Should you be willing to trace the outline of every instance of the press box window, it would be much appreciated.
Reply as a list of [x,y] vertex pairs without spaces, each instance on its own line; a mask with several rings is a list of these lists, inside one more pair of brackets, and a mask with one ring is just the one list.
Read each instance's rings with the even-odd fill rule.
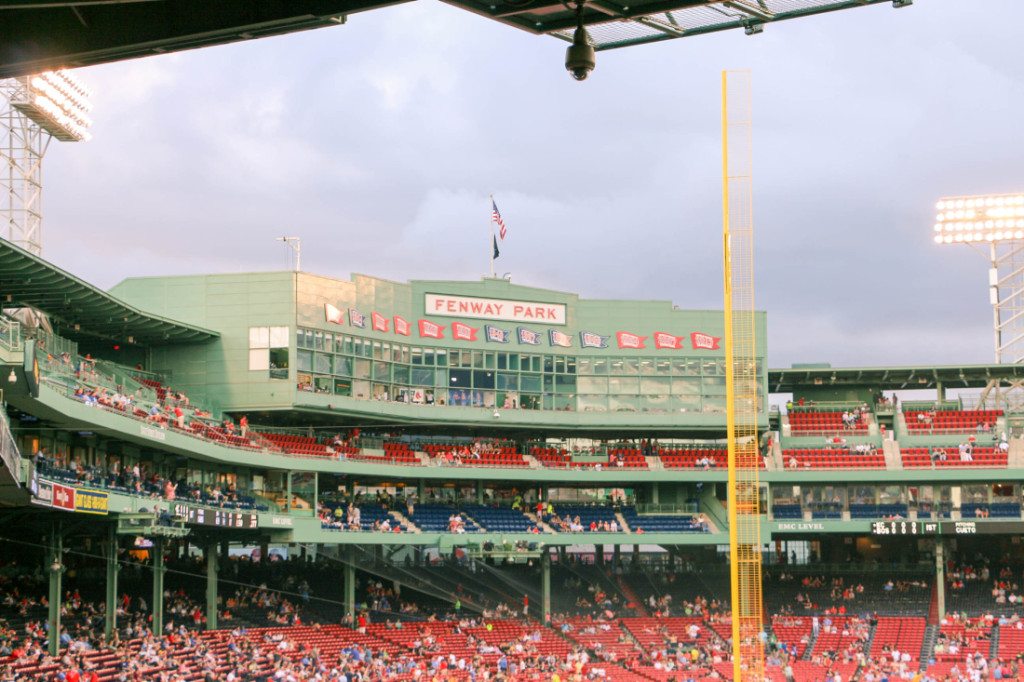
[[[267,371],[270,378],[281,379],[287,379],[289,367],[289,348],[290,332],[288,327],[250,327],[249,332],[249,371]],[[306,347],[324,343],[322,333],[320,337],[311,344],[308,335],[306,339]]]

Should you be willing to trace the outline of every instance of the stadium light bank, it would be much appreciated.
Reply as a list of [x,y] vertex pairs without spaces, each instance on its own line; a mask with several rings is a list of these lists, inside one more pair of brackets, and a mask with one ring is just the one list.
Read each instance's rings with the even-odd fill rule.
[[995,358],[997,363],[1024,363],[1024,243],[1024,193],[990,195],[946,197],[937,201],[933,240],[938,244],[967,244],[979,250],[977,245],[988,244],[989,274],[989,296],[993,311]]

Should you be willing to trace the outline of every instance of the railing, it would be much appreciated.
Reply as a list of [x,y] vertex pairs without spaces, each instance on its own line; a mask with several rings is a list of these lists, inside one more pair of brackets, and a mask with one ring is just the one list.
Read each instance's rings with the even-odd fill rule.
[[19,322],[4,316],[0,316],[0,346],[11,352],[18,352],[22,350],[22,345],[21,326]]
[[698,503],[637,503],[636,508],[638,514],[696,514],[698,511]]
[[863,406],[866,403],[859,401],[822,401],[820,402],[811,402],[800,405],[795,402],[791,405],[787,403],[787,411],[800,412],[836,412],[849,411]]
[[21,487],[20,472],[21,456],[17,446],[13,438],[7,418],[6,413],[6,409],[0,408],[0,457],[14,480],[15,486]]

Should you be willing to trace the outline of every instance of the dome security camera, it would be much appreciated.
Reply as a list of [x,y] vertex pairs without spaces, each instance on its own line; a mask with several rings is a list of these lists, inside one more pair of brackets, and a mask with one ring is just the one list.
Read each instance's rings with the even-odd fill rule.
[[496,409],[493,413],[493,418],[497,419],[500,418],[500,414]]
[[575,80],[582,81],[586,79],[596,66],[596,53],[581,19],[575,31],[572,44],[567,49],[565,63],[566,68]]

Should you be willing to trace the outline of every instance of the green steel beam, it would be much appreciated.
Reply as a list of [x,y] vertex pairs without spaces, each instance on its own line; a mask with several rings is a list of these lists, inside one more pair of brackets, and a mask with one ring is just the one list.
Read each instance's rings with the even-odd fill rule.
[[48,556],[50,560],[48,568],[49,580],[48,625],[48,652],[50,656],[57,657],[60,650],[61,620],[61,607],[63,595],[62,588],[62,576],[65,569],[62,562],[63,552],[63,540],[59,522],[54,522],[51,531]]
[[105,561],[106,575],[105,582],[106,594],[105,605],[104,634],[106,641],[110,642],[117,628],[118,571],[119,573],[117,523],[109,523],[108,539],[105,544],[106,554]]
[[214,630],[218,628],[218,582],[219,560],[219,543],[212,539],[207,541],[204,550],[206,562],[206,630]]
[[164,598],[164,591],[163,587],[165,570],[164,560],[165,542],[164,538],[158,536],[153,539],[153,577],[151,612],[152,618],[152,630],[155,637],[160,638],[163,634]]

